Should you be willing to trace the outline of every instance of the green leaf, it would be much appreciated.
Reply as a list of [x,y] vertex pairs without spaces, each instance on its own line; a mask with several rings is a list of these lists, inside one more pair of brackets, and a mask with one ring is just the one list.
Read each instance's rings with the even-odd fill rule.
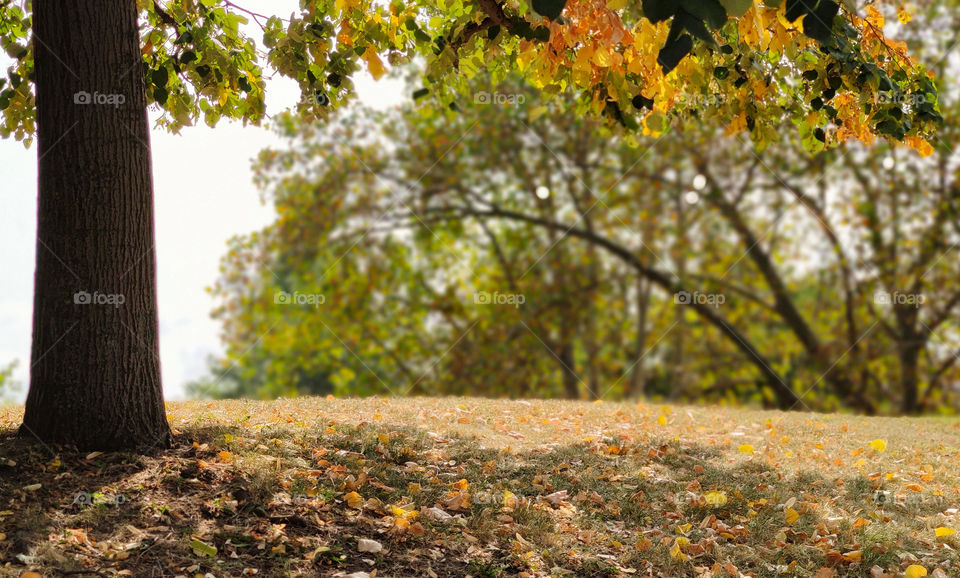
[[727,18],[727,13],[724,7],[720,4],[718,0],[680,0],[679,3],[683,10],[705,21],[713,28],[720,28],[725,22]]
[[151,79],[154,86],[158,88],[165,88],[169,78],[169,74],[166,68],[160,68],[153,71],[151,75]]
[[212,557],[217,556],[217,548],[198,539],[193,539],[190,543],[191,549],[198,555]]
[[564,8],[567,0],[533,0],[532,5],[534,11],[552,20],[557,20]]
[[647,19],[653,23],[657,23],[671,18],[676,13],[676,7],[672,0],[643,0],[642,3],[643,12]]
[[155,87],[153,93],[154,99],[157,103],[161,105],[165,105],[168,98],[168,93],[166,89],[161,87]]
[[665,74],[673,70],[679,63],[692,49],[692,37],[687,34],[682,34],[668,40],[660,51],[658,57],[658,62],[661,66]]
[[753,4],[753,0],[720,0],[720,2],[729,16],[735,17],[739,17],[745,14]]

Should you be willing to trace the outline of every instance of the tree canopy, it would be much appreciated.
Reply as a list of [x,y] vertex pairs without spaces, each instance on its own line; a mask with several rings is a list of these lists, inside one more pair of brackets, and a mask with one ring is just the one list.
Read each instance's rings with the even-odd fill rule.
[[[461,111],[412,105],[381,113],[351,108],[327,126],[287,114],[275,124],[290,146],[262,152],[255,178],[278,211],[275,224],[233,242],[216,289],[228,353],[197,393],[270,397],[300,393],[480,393],[488,395],[624,397],[642,393],[690,398],[754,400],[788,407],[846,408],[886,412],[957,407],[948,383],[957,378],[958,333],[951,314],[960,303],[960,293],[949,282],[958,275],[957,263],[943,254],[958,238],[957,164],[946,148],[927,159],[881,147],[847,146],[811,157],[802,150],[803,137],[784,129],[778,141],[759,153],[744,138],[719,138],[725,130],[705,125],[661,136],[639,136],[639,150],[605,134],[599,119],[584,118],[508,80],[498,90],[523,95],[523,106],[470,104]],[[326,296],[317,306],[291,307],[276,296],[299,293]],[[677,302],[684,293],[715,298],[713,302]],[[523,303],[477,302],[497,294]],[[951,142],[953,122],[940,135]]]
[[[302,1],[300,11],[285,17],[255,13],[229,0],[140,0],[142,54],[149,101],[164,111],[159,123],[174,131],[201,121],[213,126],[223,117],[258,123],[264,119],[265,77],[275,72],[298,81],[303,95],[296,108],[323,116],[352,97],[352,76],[364,68],[376,79],[407,60],[423,62],[422,86],[413,93],[453,107],[471,92],[470,78],[485,70],[496,82],[517,71],[543,94],[575,93],[572,108],[601,116],[628,133],[658,134],[690,117],[705,117],[732,133],[747,132],[761,147],[775,140],[781,118],[792,118],[808,149],[816,150],[852,139],[870,143],[878,136],[903,141],[928,155],[931,147],[925,139],[940,118],[936,87],[927,71],[911,57],[904,44],[884,36],[883,3],[869,4],[861,15],[852,1],[818,0],[699,0],[626,2],[622,0],[544,0],[508,2],[448,0],[380,3],[367,0]],[[30,11],[8,2],[0,4],[0,43],[15,63],[0,82],[1,134],[30,142],[35,131],[32,41]],[[241,23],[253,21],[260,27],[259,44],[242,32]]]

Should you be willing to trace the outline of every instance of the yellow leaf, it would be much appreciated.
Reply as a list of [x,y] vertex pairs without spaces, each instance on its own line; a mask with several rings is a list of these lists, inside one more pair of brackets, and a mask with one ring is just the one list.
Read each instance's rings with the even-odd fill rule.
[[785,520],[788,525],[793,525],[799,518],[799,513],[795,509],[791,508],[787,508],[784,513],[785,515]]
[[872,5],[867,5],[866,10],[867,15],[866,19],[868,23],[877,28],[882,29],[885,23],[885,19],[882,13]]
[[843,559],[848,562],[860,562],[862,559],[862,550],[855,550],[842,554]]
[[415,518],[418,516],[419,512],[415,510],[408,510],[392,504],[389,508],[392,515],[399,519],[407,520]]
[[725,493],[721,491],[709,491],[704,494],[705,501],[709,505],[715,507],[723,506],[727,503],[728,499]]
[[344,500],[348,506],[355,509],[359,509],[364,502],[363,496],[354,491],[348,493],[344,496]]
[[749,454],[753,454],[754,452],[754,446],[750,444],[743,444],[739,446],[738,451],[741,453]]
[[905,572],[905,578],[920,578],[928,575],[928,573],[926,568],[920,565],[909,565]]
[[664,415],[660,415],[657,420],[659,425],[663,426],[667,425],[668,420],[666,416]]
[[386,70],[375,49],[370,44],[363,54],[362,58],[366,61],[370,73],[373,77],[376,81],[385,74]]
[[599,67],[605,68],[612,66],[612,59],[608,50],[605,47],[601,46],[594,52],[593,58],[593,62]]
[[920,137],[909,137],[903,140],[907,145],[914,149],[919,153],[921,157],[926,157],[933,154],[934,150],[931,144],[926,140]]
[[689,545],[689,540],[684,537],[678,537],[675,541],[669,552],[670,556],[677,561],[684,561],[688,559],[688,556],[683,551],[683,547]]
[[503,505],[504,509],[512,509],[516,507],[518,501],[516,495],[509,491],[510,490],[505,490],[504,494]]
[[956,533],[956,530],[951,528],[945,527],[937,527],[935,530],[936,537],[950,536]]
[[232,453],[228,451],[219,451],[218,454],[219,459],[224,462],[228,462],[230,461],[232,457]]
[[873,450],[879,452],[886,452],[886,441],[882,439],[876,439],[868,442],[868,447]]
[[901,5],[898,10],[898,17],[899,21],[903,24],[909,23],[912,19],[912,15],[909,11],[905,5]]

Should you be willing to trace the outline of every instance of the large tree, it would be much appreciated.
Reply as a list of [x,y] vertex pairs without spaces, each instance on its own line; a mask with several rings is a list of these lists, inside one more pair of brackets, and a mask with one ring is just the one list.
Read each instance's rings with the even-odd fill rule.
[[[730,132],[747,131],[761,144],[771,139],[784,114],[796,118],[812,149],[856,137],[867,142],[879,134],[921,147],[930,124],[938,119],[935,86],[901,46],[883,36],[875,7],[863,18],[833,0],[754,3],[729,0],[648,0],[625,7],[619,2],[544,0],[528,5],[491,0],[381,4],[356,0],[306,2],[289,19],[252,13],[227,0],[173,0],[162,6],[156,1],[112,0],[92,4],[50,0],[37,0],[32,15],[9,2],[0,3],[0,34],[5,51],[15,59],[0,94],[4,134],[30,141],[36,131],[40,166],[37,265],[32,373],[23,432],[46,441],[107,448],[148,446],[167,442],[157,358],[153,225],[146,106],[151,102],[165,111],[160,123],[174,130],[201,118],[212,126],[223,116],[258,122],[264,117],[262,65],[299,81],[304,96],[297,108],[323,114],[352,95],[350,78],[363,64],[377,78],[391,64],[418,57],[426,61],[425,93],[447,105],[468,93],[467,79],[483,67],[499,77],[517,69],[546,94],[575,89],[580,113],[602,114],[625,130],[666,131],[673,117],[697,110],[695,95],[718,93],[728,96],[710,121],[730,125]],[[265,55],[237,29],[245,15],[261,25]],[[924,104],[904,110],[897,99],[875,99],[879,93],[922,95]]]
[[[737,139],[714,138],[718,129],[702,126],[659,137],[640,137],[641,153],[608,136],[598,121],[550,110],[536,95],[508,82],[498,89],[523,105],[469,104],[460,112],[410,106],[380,114],[355,109],[327,128],[289,118],[282,125],[290,146],[262,152],[256,177],[280,217],[273,225],[232,245],[217,290],[229,355],[215,373],[210,394],[267,396],[309,391],[293,368],[313,366],[330,378],[328,386],[348,394],[390,390],[498,395],[628,395],[626,369],[648,363],[650,391],[678,397],[764,399],[788,407],[894,412],[957,408],[956,396],[945,386],[956,380],[956,324],[950,320],[960,301],[956,280],[960,270],[950,251],[958,240],[957,162],[946,145],[927,158],[882,147],[848,147],[810,157],[790,135],[761,152]],[[327,297],[322,307],[293,307],[275,300],[278,291],[319,292]],[[673,292],[682,290],[723,296],[723,303],[702,307],[674,303]],[[497,292],[525,297],[519,307],[475,303],[474,295]],[[939,137],[951,143],[955,128],[950,121]],[[950,92],[947,112],[956,110],[956,95]],[[624,339],[635,331],[639,346]],[[655,284],[653,297],[641,282]],[[226,373],[238,379],[216,381]]]

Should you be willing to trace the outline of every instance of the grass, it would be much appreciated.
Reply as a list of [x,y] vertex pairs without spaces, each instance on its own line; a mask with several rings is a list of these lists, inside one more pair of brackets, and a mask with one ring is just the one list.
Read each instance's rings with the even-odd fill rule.
[[[960,528],[960,421],[952,418],[873,418],[721,408],[551,401],[496,401],[472,399],[300,399],[295,400],[169,403],[167,412],[177,440],[173,448],[142,456],[121,453],[89,454],[28,444],[12,437],[22,410],[13,407],[0,412],[0,534],[0,577],[32,571],[51,576],[87,570],[88,575],[169,576],[518,576],[902,576],[910,565],[922,565],[930,576],[960,576],[959,540],[948,531]],[[375,540],[380,551],[360,551],[361,540]]]

